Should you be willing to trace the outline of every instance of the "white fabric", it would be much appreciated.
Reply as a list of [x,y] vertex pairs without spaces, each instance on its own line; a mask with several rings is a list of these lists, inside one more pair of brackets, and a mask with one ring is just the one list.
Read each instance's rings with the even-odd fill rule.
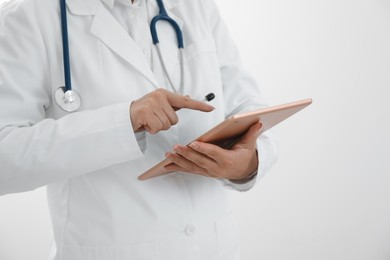
[[[48,184],[48,199],[53,222],[56,249],[52,259],[61,260],[187,259],[239,259],[239,248],[229,190],[217,180],[189,174],[175,173],[143,182],[137,180],[137,176],[163,158],[164,154],[176,143],[187,143],[231,114],[265,105],[258,86],[241,68],[237,51],[231,40],[212,0],[164,0],[167,10],[183,29],[185,41],[186,94],[198,99],[213,91],[217,97],[212,103],[217,109],[210,114],[182,109],[178,112],[180,120],[178,125],[156,135],[135,135],[131,127],[129,110],[130,102],[160,87],[166,86],[166,81],[154,49],[151,45],[149,30],[131,31],[138,26],[127,30],[115,13],[113,0],[67,0],[73,88],[81,95],[82,105],[79,112],[69,114],[61,110],[53,101],[53,94],[58,87],[63,85],[62,50],[58,1],[50,0],[9,1],[0,12],[0,194],[28,191]],[[175,35],[169,25],[161,24],[159,32],[163,54],[172,77],[177,83],[180,79],[180,68]],[[275,145],[269,133],[258,139],[259,162],[259,176],[263,175],[275,160]],[[153,15],[158,11],[156,1],[147,1],[147,11]],[[140,47],[150,48],[150,58]],[[147,24],[144,17],[135,21]],[[145,2],[138,1],[141,9]]]

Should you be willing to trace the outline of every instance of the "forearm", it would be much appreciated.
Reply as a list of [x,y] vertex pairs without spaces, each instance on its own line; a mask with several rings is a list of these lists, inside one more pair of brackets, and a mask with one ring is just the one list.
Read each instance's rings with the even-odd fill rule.
[[143,156],[131,127],[128,111],[129,104],[121,104],[104,107],[100,109],[70,114],[58,120],[48,119],[43,120],[32,126],[16,127],[7,127],[0,131],[0,163],[1,167],[0,178],[0,194],[27,191],[58,181],[63,180],[104,168],[130,160],[139,158]]

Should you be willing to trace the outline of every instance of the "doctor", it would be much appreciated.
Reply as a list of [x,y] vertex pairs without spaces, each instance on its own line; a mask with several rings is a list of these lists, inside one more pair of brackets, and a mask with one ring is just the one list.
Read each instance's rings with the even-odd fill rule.
[[[164,0],[165,10],[183,32],[184,49],[178,50],[177,35],[168,22],[159,22],[157,26],[160,52],[153,43],[149,27],[151,21],[161,10],[156,0],[67,0],[66,6],[72,88],[80,96],[80,107],[74,112],[65,111],[55,98],[58,87],[64,86],[63,51],[59,0],[12,0],[4,4],[0,12],[0,194],[29,191],[46,185],[55,239],[51,259],[62,260],[123,260],[127,259],[148,260],[190,260],[239,259],[239,246],[231,198],[232,190],[246,191],[269,169],[276,157],[275,145],[269,133],[258,136],[260,125],[256,123],[230,151],[208,144],[196,142],[189,147],[182,146],[231,114],[264,106],[263,98],[256,83],[241,68],[238,53],[212,0]],[[175,163],[170,169],[173,173],[145,181],[139,181],[136,177],[165,157]],[[217,97],[209,104],[198,101],[211,91]]]

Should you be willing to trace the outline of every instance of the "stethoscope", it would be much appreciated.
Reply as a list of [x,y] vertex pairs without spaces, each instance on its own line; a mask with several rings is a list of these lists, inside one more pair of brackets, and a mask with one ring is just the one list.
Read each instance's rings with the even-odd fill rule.
[[[153,43],[156,47],[159,58],[165,74],[173,90],[178,93],[183,94],[184,78],[184,59],[183,50],[184,46],[183,41],[183,34],[178,24],[168,15],[162,0],[156,0],[159,8],[159,14],[153,18],[150,25],[150,29]],[[81,107],[81,99],[79,94],[72,88],[71,79],[70,57],[69,52],[68,27],[66,5],[66,0],[60,0],[61,24],[62,34],[63,56],[64,73],[65,85],[58,88],[55,93],[55,98],[56,102],[60,108],[67,112],[75,112]],[[172,26],[175,31],[178,43],[180,63],[181,63],[180,69],[181,75],[180,84],[179,89],[175,87],[172,79],[168,71],[160,49],[156,25],[161,20],[168,22]]]

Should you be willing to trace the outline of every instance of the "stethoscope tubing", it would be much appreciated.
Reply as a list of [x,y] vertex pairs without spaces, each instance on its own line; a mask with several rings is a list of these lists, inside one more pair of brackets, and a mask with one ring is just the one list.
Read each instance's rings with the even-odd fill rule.
[[[156,0],[159,8],[159,14],[152,19],[150,25],[150,29],[153,43],[156,47],[159,58],[160,61],[169,83],[174,91],[178,93],[183,94],[183,89],[185,81],[184,72],[184,52],[183,54],[184,45],[183,34],[177,22],[172,19],[168,14],[165,8],[164,4],[162,0]],[[176,88],[170,75],[164,60],[159,43],[158,35],[157,30],[157,23],[160,21],[166,21],[171,25],[175,32],[177,38],[178,50],[179,48],[180,64],[181,64],[180,68],[181,74],[180,72],[181,77],[179,89]]]
[[163,0],[156,0],[158,4],[159,8],[159,14],[152,19],[150,26],[151,34],[154,46],[155,45],[159,43],[159,41],[156,26],[158,22],[163,20],[164,21],[168,22],[172,26],[175,31],[177,38],[178,46],[179,50],[184,48],[184,44],[183,35],[181,30],[178,24],[170,17],[169,17],[167,13],[164,5],[162,1]]
[[[183,94],[184,78],[184,57],[183,53],[184,45],[183,34],[178,24],[170,17],[168,15],[162,0],[156,0],[159,8],[159,14],[152,19],[150,27],[153,43],[156,46],[159,57],[164,71],[172,88],[175,92]],[[73,112],[78,110],[81,104],[81,99],[78,93],[72,89],[70,55],[69,45],[68,26],[66,4],[66,0],[60,0],[60,7],[61,21],[63,56],[64,76],[65,86],[57,89],[54,96],[57,103],[65,112]],[[159,42],[156,25],[160,21],[165,21],[169,23],[175,31],[177,39],[181,66],[181,77],[179,89],[176,89],[170,76],[159,46]]]
[[68,28],[67,17],[66,4],[66,0],[60,0],[61,20],[62,35],[63,55],[64,74],[65,86],[65,92],[67,91],[71,91],[72,89],[71,74],[70,62],[69,45]]

